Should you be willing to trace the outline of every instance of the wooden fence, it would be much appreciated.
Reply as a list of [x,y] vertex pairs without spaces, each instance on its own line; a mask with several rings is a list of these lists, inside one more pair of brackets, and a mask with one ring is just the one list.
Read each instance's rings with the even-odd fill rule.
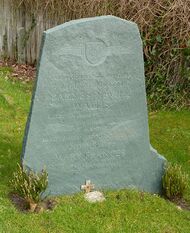
[[37,60],[41,43],[41,39],[43,31],[48,29],[58,24],[56,20],[48,19],[45,15],[39,14],[35,17],[26,13],[24,7],[16,9],[12,6],[12,0],[0,0],[0,59],[4,58],[7,59],[13,59],[20,63],[35,64]]

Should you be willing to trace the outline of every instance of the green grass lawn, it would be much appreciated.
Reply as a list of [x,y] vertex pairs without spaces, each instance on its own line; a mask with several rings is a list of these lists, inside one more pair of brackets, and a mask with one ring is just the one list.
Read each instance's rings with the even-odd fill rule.
[[[43,233],[47,232],[54,233],[96,233],[106,233],[110,232],[115,233],[121,233],[125,232],[136,233],[190,233],[190,211],[178,210],[174,204],[155,195],[139,193],[140,192],[126,190],[105,192],[106,202],[95,204],[90,204],[85,201],[82,194],[78,194],[73,196],[65,196],[58,198],[59,205],[52,211],[36,214],[29,214],[20,213],[12,204],[7,196],[10,190],[9,181],[16,166],[20,159],[25,123],[29,109],[32,87],[32,83],[25,83],[18,81],[10,81],[8,77],[10,70],[7,68],[0,68],[0,233]],[[190,111],[186,111],[177,112],[157,112],[149,114],[149,118],[151,142],[154,147],[170,161],[181,164],[184,170],[190,175]],[[186,196],[190,201],[189,189]]]

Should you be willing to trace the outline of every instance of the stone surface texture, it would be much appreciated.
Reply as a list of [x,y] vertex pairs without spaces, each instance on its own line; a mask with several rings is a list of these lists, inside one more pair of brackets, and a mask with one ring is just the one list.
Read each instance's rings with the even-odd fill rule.
[[53,195],[79,192],[81,186],[85,180],[91,180],[97,189],[107,189],[134,188],[155,193],[161,193],[161,180],[165,159],[161,156],[150,146],[145,88],[144,68],[142,44],[137,24],[112,16],[103,16],[92,18],[82,19],[68,22],[44,32],[35,91],[33,95],[31,109],[27,123],[23,146],[22,162],[25,167],[40,171],[45,165],[49,175],[49,184],[47,192]]

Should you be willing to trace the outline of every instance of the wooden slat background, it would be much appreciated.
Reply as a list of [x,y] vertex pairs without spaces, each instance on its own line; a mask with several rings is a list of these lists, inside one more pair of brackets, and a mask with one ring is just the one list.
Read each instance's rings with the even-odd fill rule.
[[15,60],[20,63],[35,64],[37,60],[41,43],[41,39],[43,31],[48,29],[58,24],[56,20],[51,19],[51,20],[46,17],[46,15],[38,15],[35,19],[32,15],[27,14],[24,8],[20,8],[16,10],[11,6],[11,0],[0,0],[0,59],[4,58],[11,59]]

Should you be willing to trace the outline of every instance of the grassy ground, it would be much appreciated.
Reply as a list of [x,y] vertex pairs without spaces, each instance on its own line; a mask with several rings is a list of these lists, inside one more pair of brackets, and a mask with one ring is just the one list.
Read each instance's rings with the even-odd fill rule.
[[[190,212],[177,209],[175,205],[157,196],[153,195],[124,190],[120,191],[110,191],[105,193],[107,199],[104,203],[90,204],[83,200],[82,194],[71,196],[65,196],[58,199],[59,205],[52,211],[39,214],[25,214],[18,212],[8,199],[7,195],[10,189],[8,182],[19,160],[25,123],[30,103],[32,84],[15,81],[11,81],[7,78],[10,70],[7,68],[0,68],[0,233],[43,233],[47,232],[66,233],[109,233],[107,232],[120,233],[126,232],[133,233],[190,233]],[[184,170],[190,174],[190,112],[185,111],[179,112],[157,112],[149,114],[151,142],[153,146],[169,160],[181,164]],[[189,190],[186,197],[190,199],[188,195]]]

